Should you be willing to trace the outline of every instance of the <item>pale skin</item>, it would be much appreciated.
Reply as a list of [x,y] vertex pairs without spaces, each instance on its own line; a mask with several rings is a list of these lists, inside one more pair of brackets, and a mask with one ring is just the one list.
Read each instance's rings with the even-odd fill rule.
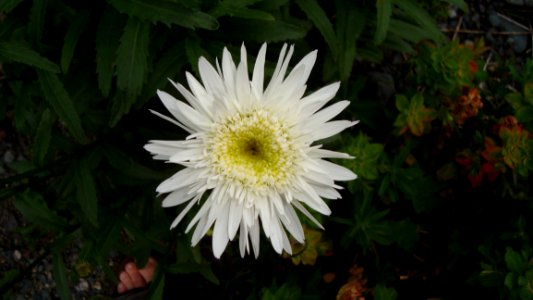
[[146,286],[152,280],[154,272],[157,266],[157,262],[152,258],[150,257],[144,267],[140,269],[137,266],[134,262],[127,263],[124,268],[119,275],[120,282],[117,286],[117,292],[120,294],[136,288],[141,288]]

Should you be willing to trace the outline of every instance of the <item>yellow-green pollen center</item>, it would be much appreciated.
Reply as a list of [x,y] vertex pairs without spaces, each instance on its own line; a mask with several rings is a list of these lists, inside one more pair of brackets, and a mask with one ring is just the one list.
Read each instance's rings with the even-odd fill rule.
[[265,109],[255,109],[245,113],[240,113],[230,117],[215,125],[208,146],[208,152],[214,172],[225,179],[241,185],[245,188],[266,188],[271,187],[279,189],[286,185],[289,178],[293,175],[296,153],[293,141],[285,124]]

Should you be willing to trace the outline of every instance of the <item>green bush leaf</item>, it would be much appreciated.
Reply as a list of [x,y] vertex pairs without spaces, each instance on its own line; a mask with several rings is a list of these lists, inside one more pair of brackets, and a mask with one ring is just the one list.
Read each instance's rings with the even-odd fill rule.
[[86,218],[92,225],[97,226],[98,224],[98,202],[96,189],[93,177],[90,170],[90,166],[88,158],[83,158],[79,163],[76,169],[75,174],[76,195],[77,200],[81,208],[83,213]]
[[468,12],[469,11],[468,4],[463,0],[444,0],[447,2],[453,5],[454,5],[460,9],[464,12]]
[[310,24],[302,22],[292,23],[280,20],[272,21],[254,20],[234,18],[225,23],[226,37],[236,40],[241,41],[245,40],[259,42],[279,42],[289,40],[297,40],[305,37],[310,28]]
[[381,284],[377,284],[374,290],[374,299],[377,300],[393,300],[397,299],[398,294],[394,288],[387,287]]
[[392,0],[377,0],[376,3],[377,15],[376,32],[374,38],[374,43],[377,45],[381,44],[384,41],[388,31],[392,13]]
[[42,37],[45,18],[46,11],[48,4],[48,0],[32,0],[32,6],[30,12],[29,18],[29,22],[27,27],[29,36],[31,37],[33,41],[39,41]]
[[218,28],[218,21],[208,14],[198,11],[193,10],[176,2],[155,0],[108,0],[109,3],[122,13],[128,14],[130,16],[135,16],[141,19],[154,22],[162,22],[168,26],[174,24],[188,28],[193,29],[197,27],[207,29],[214,30]]
[[49,72],[41,71],[37,71],[39,81],[44,97],[64,123],[69,131],[78,142],[83,144],[87,142],[87,138],[81,124],[78,112],[76,110],[73,102],[64,87],[62,83],[57,76]]
[[61,72],[58,66],[30,48],[26,45],[22,44],[18,42],[0,42],[0,56],[7,60],[21,63],[40,69],[54,73]]
[[41,119],[37,128],[34,139],[32,149],[32,161],[38,165],[42,165],[45,157],[48,151],[49,146],[51,137],[52,128],[55,118],[49,109],[45,109],[42,114]]
[[255,9],[248,8],[247,6],[251,5],[259,1],[257,0],[247,0],[237,1],[229,0],[219,1],[216,7],[208,13],[215,18],[228,15],[229,16],[242,18],[264,20],[271,21],[275,20],[274,16],[268,12]]
[[324,11],[320,6],[316,0],[296,0],[296,2],[300,8],[304,11],[308,18],[312,21],[314,25],[319,31],[328,45],[332,53],[334,59],[337,60],[338,59],[339,49],[336,36],[332,25],[328,17]]
[[53,268],[53,275],[56,286],[56,288],[61,300],[68,300],[72,299],[70,289],[69,287],[68,272],[64,263],[61,253],[54,253],[52,258]]
[[519,253],[513,250],[509,247],[508,247],[505,254],[505,262],[507,266],[508,269],[513,272],[521,273],[524,269],[524,267],[526,263],[525,261]]
[[98,85],[100,90],[105,97],[109,96],[111,88],[112,80],[114,73],[114,67],[121,34],[121,29],[123,26],[120,16],[113,10],[109,9],[104,12],[99,24],[98,27],[95,40],[96,48],[96,72],[98,75]]
[[529,105],[528,105],[520,107],[516,112],[515,115],[518,120],[519,121],[524,123],[533,121],[533,106]]
[[337,16],[336,29],[338,42],[340,46],[340,53],[337,65],[341,80],[346,81],[350,77],[351,73],[357,53],[357,42],[366,24],[366,19],[364,14],[358,10],[358,8],[352,2],[338,1],[337,4],[337,9],[338,13]]
[[78,14],[68,29],[65,36],[61,56],[61,67],[64,73],[67,73],[74,54],[75,49],[79,39],[83,31],[86,27],[88,23],[89,19],[89,15],[86,11],[85,13]]
[[421,28],[425,29],[434,41],[439,42],[443,41],[444,36],[438,27],[433,17],[424,9],[416,2],[411,0],[393,0],[393,3],[403,11],[408,18],[412,18]]
[[133,96],[140,94],[147,69],[147,62],[149,39],[149,23],[140,20],[134,17],[130,17],[124,29],[124,32],[120,40],[120,44],[117,50],[117,84],[118,88]]
[[16,196],[13,204],[23,215],[28,221],[36,225],[45,229],[60,230],[64,229],[68,225],[67,221],[48,208],[48,207],[43,197],[39,194],[28,190]]
[[4,14],[8,14],[19,4],[24,0],[4,0],[0,2],[0,12]]

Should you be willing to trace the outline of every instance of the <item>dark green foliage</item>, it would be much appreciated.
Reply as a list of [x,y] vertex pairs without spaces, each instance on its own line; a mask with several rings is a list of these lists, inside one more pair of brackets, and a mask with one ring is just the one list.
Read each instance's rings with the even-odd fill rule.
[[[152,254],[161,260],[150,292],[154,299],[163,298],[164,290],[173,289],[170,277],[180,278],[189,292],[245,299],[331,299],[350,278],[347,274],[354,264],[365,266],[365,296],[392,300],[402,297],[400,276],[408,274],[435,279],[437,270],[445,274],[452,293],[466,286],[476,291],[495,290],[506,299],[530,299],[532,278],[531,225],[523,220],[512,226],[518,214],[529,215],[532,208],[528,175],[533,169],[533,69],[533,59],[519,69],[502,63],[502,71],[512,75],[508,82],[494,80],[479,66],[486,48],[477,43],[473,49],[457,41],[448,41],[430,12],[433,6],[454,4],[464,11],[468,8],[462,0],[435,1],[391,0],[366,1],[250,0],[233,1],[117,0],[100,1],[8,0],[0,2],[0,117],[27,145],[26,160],[9,164],[12,177],[1,179],[0,200],[12,199],[15,206],[32,225],[28,231],[49,236],[58,296],[69,300],[76,269],[66,266],[62,251],[77,240],[83,241],[79,261],[102,268],[111,281],[117,278],[106,262],[111,254],[133,257],[142,263]],[[155,94],[159,88],[176,95],[168,79],[186,84],[185,71],[198,75],[198,58],[219,59],[223,47],[236,54],[244,42],[250,57],[267,41],[266,79],[276,61],[276,51],[285,43],[296,44],[294,58],[301,58],[307,51],[318,48],[318,59],[308,83],[309,92],[335,80],[343,82],[336,99],[348,99],[352,102],[343,117],[362,122],[333,140],[326,148],[349,153],[356,159],[341,162],[360,177],[346,184],[342,200],[331,201],[332,216],[319,218],[326,228],[320,239],[324,248],[315,265],[293,265],[290,260],[275,254],[262,236],[260,259],[241,258],[233,242],[219,261],[212,257],[210,239],[205,237],[196,248],[190,248],[190,233],[184,234],[182,228],[168,229],[179,208],[163,209],[155,188],[160,182],[178,170],[180,166],[155,162],[142,147],[150,139],[182,139],[186,133],[149,113],[149,109],[165,113]],[[11,269],[0,277],[0,290],[8,287],[22,274]],[[401,52],[403,60],[392,64],[389,59]],[[469,101],[471,110],[463,110],[458,101]],[[392,69],[395,73],[390,78],[379,72]],[[483,91],[476,89],[483,80],[489,86]],[[367,72],[376,66],[379,74]],[[447,297],[446,289],[437,291]]]

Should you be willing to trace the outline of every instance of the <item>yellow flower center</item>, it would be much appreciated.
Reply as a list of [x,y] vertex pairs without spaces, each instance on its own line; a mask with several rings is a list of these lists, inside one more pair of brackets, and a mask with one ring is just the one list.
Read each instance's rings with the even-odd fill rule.
[[258,192],[266,188],[282,189],[293,175],[297,156],[293,142],[286,125],[268,111],[263,109],[254,109],[248,112],[236,114],[216,124],[210,136],[207,148],[210,164],[216,174],[233,183],[237,183],[246,189],[251,188]]

